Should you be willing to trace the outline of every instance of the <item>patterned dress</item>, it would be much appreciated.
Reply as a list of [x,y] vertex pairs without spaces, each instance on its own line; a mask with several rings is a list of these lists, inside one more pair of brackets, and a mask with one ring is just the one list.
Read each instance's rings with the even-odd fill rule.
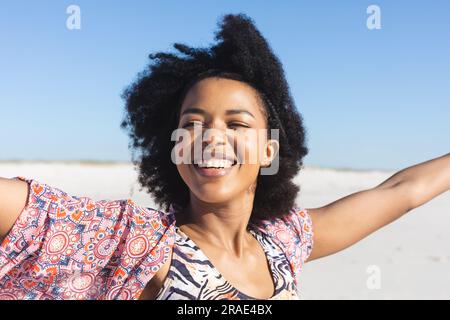
[[[173,253],[170,270],[163,286],[158,294],[157,299],[253,299],[231,286],[220,274],[201,251],[175,224],[175,204],[166,212],[142,207],[130,200],[106,200],[94,201],[87,197],[70,196],[63,191],[32,179],[15,177],[30,184],[27,203],[9,233],[0,245],[0,299],[138,299],[147,284]],[[312,251],[312,223],[306,209],[295,207],[286,216],[249,225],[249,231],[261,244],[268,260],[275,285],[275,295],[270,299],[297,299],[297,281],[304,262]]]

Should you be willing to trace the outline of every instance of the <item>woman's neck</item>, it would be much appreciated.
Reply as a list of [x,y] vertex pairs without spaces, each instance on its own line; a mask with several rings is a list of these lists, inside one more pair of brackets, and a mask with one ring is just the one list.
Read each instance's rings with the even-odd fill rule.
[[253,198],[248,200],[248,197],[236,198],[225,203],[206,203],[191,195],[190,202],[177,218],[177,224],[179,224],[183,232],[187,231],[188,235],[207,243],[212,246],[220,248],[236,255],[236,257],[240,257],[248,246],[251,238],[247,230],[247,226],[250,218],[253,206]]

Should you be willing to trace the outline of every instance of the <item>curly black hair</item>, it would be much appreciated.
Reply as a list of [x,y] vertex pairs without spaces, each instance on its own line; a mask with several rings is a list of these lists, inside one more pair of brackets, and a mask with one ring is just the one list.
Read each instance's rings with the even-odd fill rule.
[[266,40],[257,29],[252,19],[244,14],[228,14],[223,16],[219,24],[219,30],[215,34],[216,43],[209,48],[195,48],[179,43],[172,44],[179,53],[159,52],[148,55],[151,61],[144,71],[140,72],[134,82],[124,90],[122,97],[125,101],[125,114],[120,127],[126,130],[131,140],[128,146],[132,152],[132,160],[139,172],[138,178],[140,185],[151,193],[156,201],[164,210],[168,210],[172,203],[185,207],[189,202],[189,190],[179,174],[175,165],[171,160],[171,151],[175,142],[171,140],[171,133],[177,128],[179,111],[183,100],[189,88],[198,81],[207,77],[218,77],[242,81],[255,88],[264,104],[269,129],[279,129],[279,169],[276,175],[258,175],[251,220],[281,217],[289,213],[295,203],[296,197],[300,189],[292,180],[302,167],[304,157],[308,152],[305,142],[305,130],[302,117],[297,111],[286,80],[281,62],[275,55]]

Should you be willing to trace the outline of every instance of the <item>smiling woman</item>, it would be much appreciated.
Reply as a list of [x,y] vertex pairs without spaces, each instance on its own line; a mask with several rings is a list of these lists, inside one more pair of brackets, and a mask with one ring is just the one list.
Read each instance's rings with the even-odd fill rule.
[[[136,162],[140,169],[139,182],[155,196],[156,201],[175,216],[177,223],[172,257],[150,283],[147,298],[167,299],[174,298],[246,298],[295,297],[294,280],[305,256],[312,246],[312,227],[302,229],[309,221],[306,211],[295,208],[294,202],[299,189],[291,180],[301,168],[303,157],[307,154],[304,129],[301,118],[290,95],[281,64],[251,20],[243,15],[226,15],[216,36],[218,43],[210,48],[192,48],[179,44],[174,45],[183,55],[168,53],[157,53],[150,56],[155,60],[126,91],[127,113],[123,127],[128,129],[135,148],[140,151],[141,156]],[[261,225],[261,221],[271,221],[280,231],[298,226],[294,231],[297,236],[282,244],[282,250],[273,238],[255,237],[249,227],[253,223]],[[188,154],[193,161],[174,164],[171,158],[171,151],[177,148],[177,142],[170,143],[173,132],[180,129],[187,130],[189,134],[182,136],[183,152]],[[259,170],[271,164],[275,157],[279,158],[280,165],[275,175],[261,175]],[[275,140],[268,134],[262,136],[248,133],[261,130],[266,133],[270,129],[276,129],[284,133]],[[287,251],[293,243],[297,243],[297,250]],[[201,153],[195,153],[195,145],[200,146]],[[195,270],[188,275],[182,270]],[[290,261],[279,257],[295,257]],[[237,265],[240,273],[232,272]],[[294,274],[285,274],[290,268]],[[296,221],[288,224],[284,219]],[[301,245],[305,254],[300,254]],[[181,257],[190,256],[189,261]]]
[[[134,161],[139,168],[139,183],[150,192],[163,210],[139,206],[131,199],[94,201],[87,197],[72,196],[59,189],[29,178],[0,179],[0,236],[3,240],[0,246],[0,299],[298,299],[298,278],[305,262],[340,251],[450,188],[450,154],[400,171],[376,187],[355,193],[319,208],[305,209],[295,203],[299,188],[292,180],[301,169],[303,158],[308,153],[302,119],[291,97],[281,64],[250,18],[244,15],[225,15],[216,36],[218,43],[209,48],[193,48],[179,44],[174,45],[181,54],[161,52],[151,55],[152,62],[125,91],[126,113],[121,127],[127,130],[131,139],[130,148],[139,154]],[[173,153],[180,146],[193,162],[174,161]],[[278,160],[279,166],[274,174],[262,174],[262,170]],[[177,129],[184,131],[183,140],[171,139]],[[275,136],[268,133],[273,129],[280,134]],[[248,134],[256,130],[264,135]]]
[[[259,175],[251,217],[265,218],[283,216],[292,208],[299,189],[291,180],[299,171],[308,152],[305,141],[306,131],[301,117],[290,94],[282,66],[265,40],[248,17],[228,15],[224,17],[221,29],[216,35],[217,44],[209,48],[191,48],[181,44],[174,45],[183,55],[168,53],[158,53],[150,55],[154,61],[124,93],[127,113],[121,127],[128,129],[132,142],[132,146],[141,156],[135,161],[139,168],[139,183],[155,196],[155,200],[167,210],[173,202],[185,207],[190,200],[190,191],[171,160],[171,152],[175,146],[171,141],[172,133],[179,128],[192,129],[194,123],[203,127],[216,129],[216,133],[231,128],[234,133],[227,145],[250,146],[259,146],[257,151],[247,147],[247,152],[259,154],[266,148],[254,142],[240,143],[246,131],[263,129],[280,130],[279,139],[268,141],[266,158],[259,159],[263,163],[257,163],[252,167],[268,165],[276,155],[279,167],[275,175]],[[234,156],[246,158],[239,149],[240,154],[229,153]],[[211,139],[220,139],[221,134],[213,134]],[[222,119],[218,120],[218,111],[222,112]],[[225,151],[231,151],[225,144]],[[236,112],[236,108],[246,112]]]

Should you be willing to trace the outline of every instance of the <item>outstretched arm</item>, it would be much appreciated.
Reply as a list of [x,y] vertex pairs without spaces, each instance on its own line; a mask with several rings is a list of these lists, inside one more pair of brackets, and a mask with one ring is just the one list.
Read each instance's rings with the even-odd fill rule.
[[309,261],[335,253],[346,248],[364,238],[378,229],[397,219],[409,211],[429,201],[440,194],[450,189],[450,153],[443,156],[409,167],[398,172],[376,187],[351,194],[320,208],[307,209],[311,217],[314,231],[314,244],[312,252],[308,260]]

